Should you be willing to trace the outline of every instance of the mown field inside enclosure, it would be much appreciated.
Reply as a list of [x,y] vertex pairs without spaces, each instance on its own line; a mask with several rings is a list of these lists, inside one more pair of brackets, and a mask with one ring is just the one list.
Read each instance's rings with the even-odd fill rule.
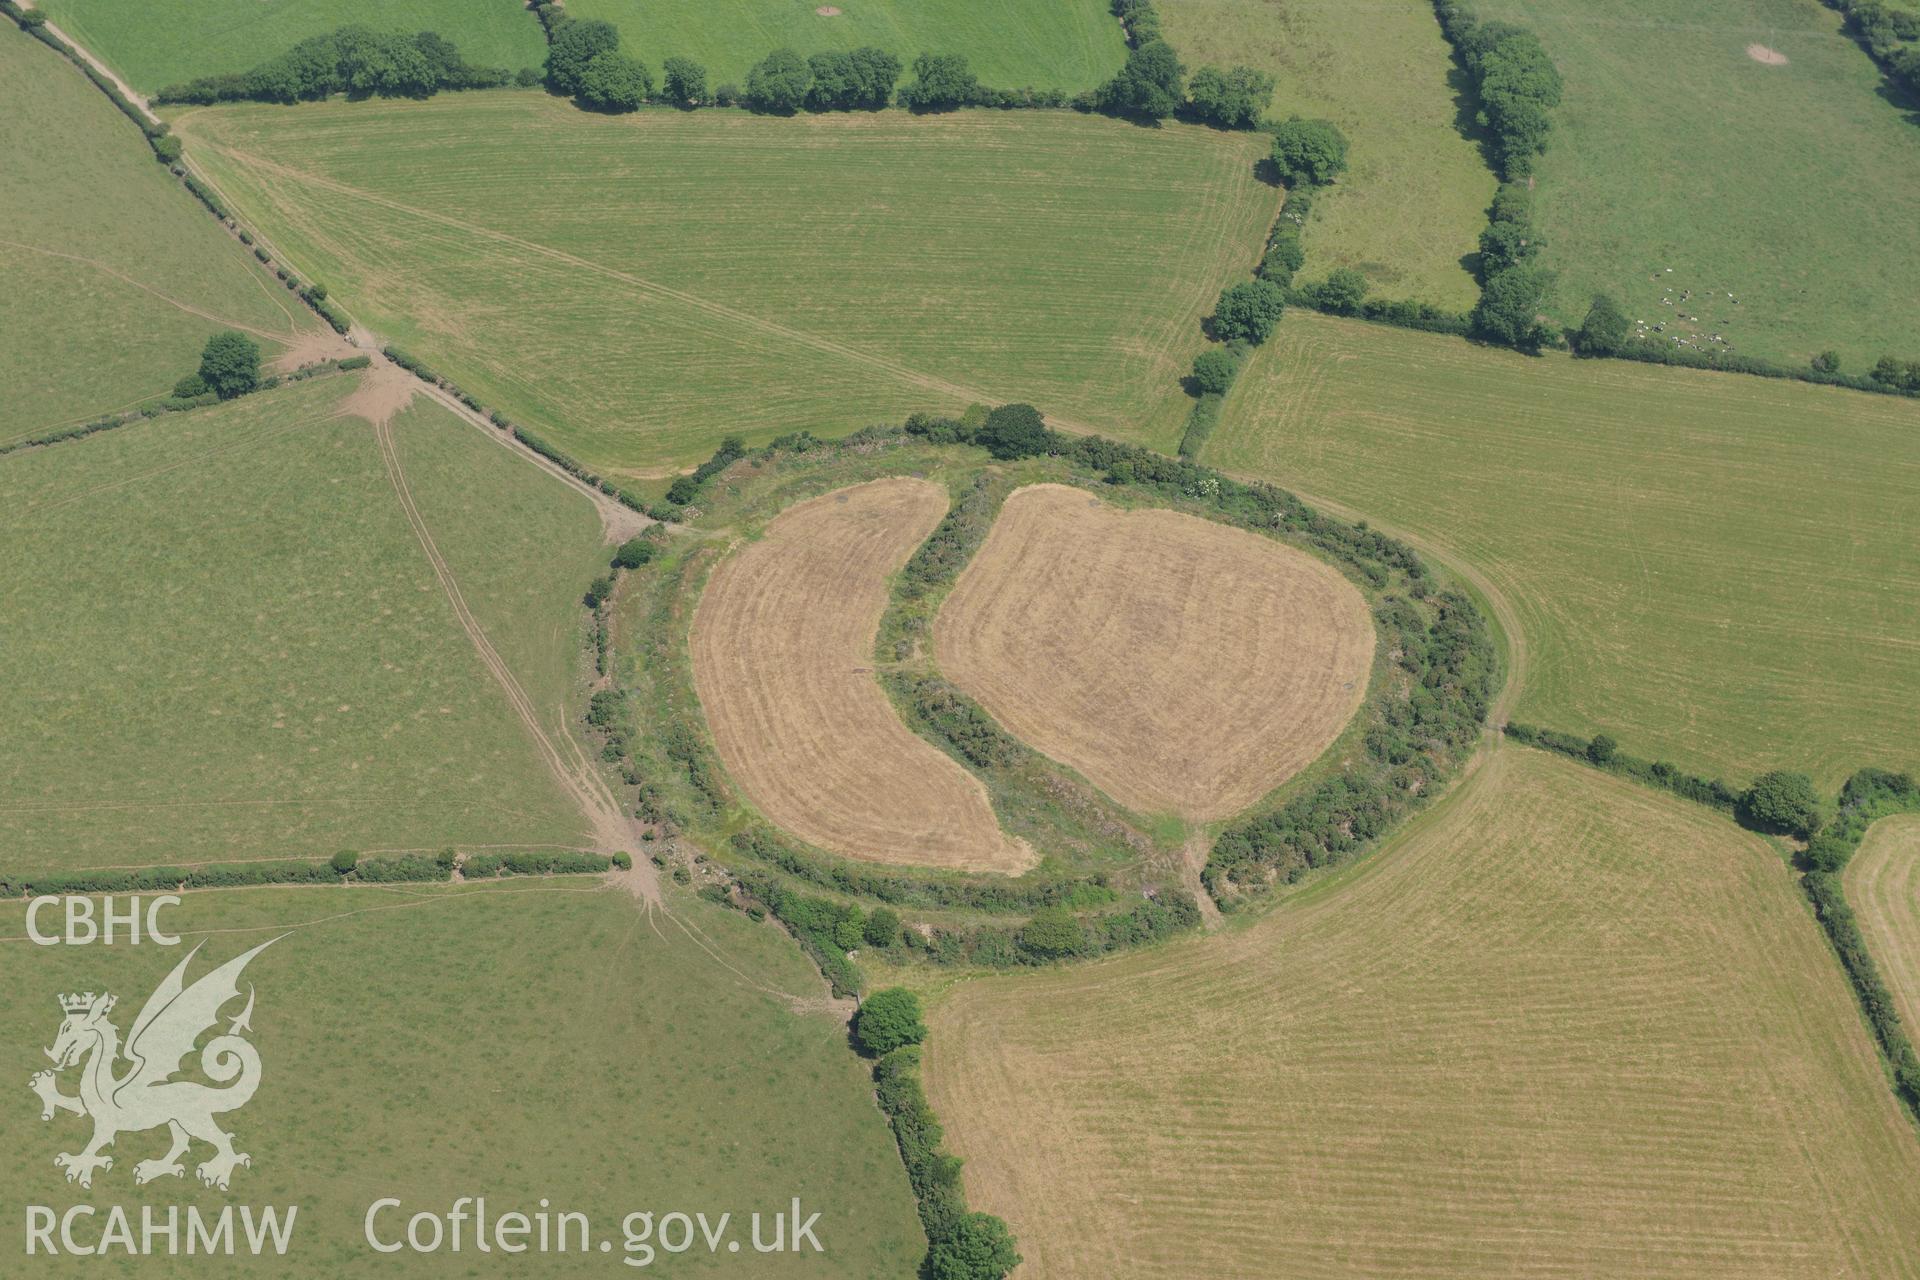
[[71,63],[8,23],[0,23],[0,114],[8,120],[0,144],[0,327],[8,336],[0,349],[0,445],[166,396],[176,381],[195,370],[205,339],[225,326],[246,329],[272,358],[316,331],[317,322],[300,303],[249,262],[247,250],[229,238],[156,162],[141,134]]
[[1165,510],[1125,511],[1068,485],[1025,487],[1009,497],[979,553],[959,579],[934,624],[934,650],[940,669],[1020,739],[1078,771],[1134,811],[1211,821],[1244,809],[1316,758],[1340,733],[1366,695],[1376,640],[1367,600],[1329,564],[1251,533]]
[[38,4],[61,28],[109,65],[137,90],[149,96],[167,86],[205,76],[244,72],[281,54],[308,37],[356,24],[382,31],[433,31],[455,44],[469,64],[517,69],[541,65],[547,46],[539,24],[519,0],[221,0],[46,0]]
[[1350,139],[1349,171],[1317,198],[1303,238],[1307,256],[1301,280],[1318,280],[1340,266],[1360,269],[1380,296],[1423,301],[1461,312],[1473,306],[1479,290],[1464,260],[1474,254],[1496,183],[1477,145],[1461,131],[1472,126],[1450,53],[1428,0],[1357,4],[1333,0],[1157,0],[1168,39],[1189,65],[1250,65],[1273,74],[1278,81],[1268,115],[1281,121],[1294,114],[1332,119]]
[[[355,379],[339,375],[0,459],[0,596],[10,603],[0,662],[0,838],[7,869],[151,864],[288,855],[325,856],[340,848],[428,848],[508,843],[580,845],[589,837],[461,628],[402,510],[369,422],[343,410]],[[436,407],[420,403],[393,422],[419,506],[443,525],[434,534],[449,564],[472,575],[472,612],[554,715],[562,685],[550,649],[600,555],[598,523],[587,503]],[[450,513],[479,496],[492,508]]]
[[426,103],[330,103],[297,109],[238,107],[185,113],[178,128],[229,198],[362,323],[408,348],[481,399],[603,470],[649,471],[699,460],[730,432],[758,440],[803,427],[838,432],[923,409],[960,409],[972,401],[1032,400],[1055,418],[1172,449],[1190,404],[1177,383],[1204,340],[1199,326],[1225,282],[1241,278],[1256,258],[1281,196],[1254,176],[1258,139],[1180,125],[1154,130],[1057,111],[761,117],[728,111],[595,116],[540,94],[450,94]]
[[694,617],[690,643],[696,684],[719,756],[766,817],[813,843],[846,856],[919,866],[1018,873],[1037,861],[1033,852],[1001,833],[984,784],[905,726],[874,675],[871,658],[889,581],[947,512],[948,493],[932,482],[899,476],[839,490],[791,507],[770,522],[758,540],[733,551],[714,568]]
[[1576,0],[1488,0],[1476,7],[1484,18],[1518,21],[1536,31],[1566,81],[1548,152],[1538,162],[1534,222],[1546,243],[1542,261],[1560,273],[1551,311],[1563,323],[1578,325],[1596,291],[1615,295],[1631,319],[1665,327],[1652,337],[1800,365],[1825,350],[1837,350],[1846,370],[1863,374],[1884,354],[1920,359],[1920,257],[1905,250],[1920,195],[1920,115],[1913,104],[1887,100],[1883,74],[1841,26],[1841,16],[1814,0],[1704,0],[1680,10],[1659,0],[1627,0],[1601,8]]
[[1911,1036],[1920,1026],[1920,815],[1895,815],[1878,822],[1844,869],[1844,889],[1886,985],[1893,993],[1900,1016]]
[[1074,92],[1095,87],[1119,69],[1127,53],[1122,31],[1105,0],[1055,0],[1039,5],[1024,0],[842,0],[838,4],[802,3],[798,0],[703,0],[699,3],[658,4],[648,0],[573,0],[566,9],[577,17],[606,19],[619,26],[627,50],[651,64],[672,56],[690,57],[707,68],[710,84],[743,83],[750,68],[774,49],[786,47],[805,55],[868,45],[885,49],[909,66],[921,52],[963,54],[982,83],[997,88],[1059,88]]
[[[543,1275],[592,1276],[654,1271],[889,1278],[910,1274],[925,1248],[911,1193],[862,1063],[846,1050],[844,1020],[823,1014],[825,988],[809,962],[775,929],[676,895],[671,914],[649,914],[624,891],[593,877],[558,877],[479,889],[321,888],[192,893],[166,916],[182,946],[38,947],[26,942],[23,905],[0,903],[0,949],[9,979],[0,995],[1,1062],[20,1097],[0,1115],[0,1195],[18,1204],[123,1203],[137,1225],[141,1206],[194,1206],[210,1218],[227,1204],[300,1206],[287,1256],[219,1258],[220,1270],[237,1276],[442,1276],[485,1265],[467,1222],[460,1252],[377,1254],[363,1239],[363,1220],[376,1199],[401,1199],[374,1222],[382,1242],[403,1239],[412,1213],[446,1214],[460,1195],[485,1194],[490,1218],[510,1211],[588,1214],[594,1249],[527,1257]],[[88,1193],[65,1183],[52,1155],[84,1146],[87,1122],[65,1113],[44,1124],[26,1086],[60,1024],[59,991],[112,991],[123,1033],[157,982],[200,942],[189,980],[276,936],[243,974],[255,993],[250,1036],[262,1062],[258,1095],[221,1121],[251,1158],[225,1193],[200,1186],[192,1170],[136,1187],[133,1167],[166,1151],[166,1130],[122,1133]],[[621,1220],[633,1212],[729,1214],[741,1257],[669,1256],[655,1233],[647,1271],[626,1252]],[[204,1276],[206,1258],[184,1256],[174,1256],[32,1259],[36,1275]],[[787,1213],[799,1196],[825,1253],[756,1254],[750,1247],[750,1213]],[[187,1159],[198,1163],[212,1150],[197,1143]]]
[[1808,770],[1828,789],[1866,762],[1903,770],[1920,765],[1920,547],[1910,534],[1920,499],[1920,404],[1775,380],[1622,364],[1522,357],[1421,334],[1295,313],[1238,379],[1206,460],[1236,473],[1259,475],[1355,508],[1389,525],[1434,539],[1487,575],[1519,611],[1531,663],[1514,718],[1584,733],[1611,732],[1627,750],[1740,782],[1772,766]]
[[1840,969],[1776,852],[1710,812],[1541,753],[1504,748],[1452,799],[1335,887],[1305,893],[1249,927],[1075,970],[975,982],[946,994],[931,1015],[927,1079],[975,1205],[1008,1217],[1034,1276],[1717,1276],[1920,1275],[1920,1144],[1893,1097]]

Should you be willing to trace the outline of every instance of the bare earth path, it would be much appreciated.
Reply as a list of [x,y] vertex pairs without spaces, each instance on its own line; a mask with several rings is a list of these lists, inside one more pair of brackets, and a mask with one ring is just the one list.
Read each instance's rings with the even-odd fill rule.
[[[586,755],[563,728],[553,736],[548,734],[532,701],[488,638],[484,629],[471,612],[450,569],[440,553],[415,503],[392,439],[390,417],[404,402],[386,402],[387,416],[372,419],[382,459],[395,492],[417,540],[473,648],[521,721],[559,786],[577,803],[602,849],[637,854],[638,846],[632,825]],[[658,883],[649,860],[636,855],[628,884],[650,904],[659,903]]]

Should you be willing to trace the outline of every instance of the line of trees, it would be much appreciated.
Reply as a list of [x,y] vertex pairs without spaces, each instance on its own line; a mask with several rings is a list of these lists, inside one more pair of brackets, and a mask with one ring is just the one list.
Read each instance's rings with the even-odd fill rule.
[[1822,0],[1846,16],[1848,29],[1887,75],[1909,93],[1920,97],[1920,12],[1890,6],[1882,0]]
[[289,103],[322,99],[334,95],[426,98],[443,90],[489,88],[507,84],[515,78],[507,69],[469,65],[453,43],[428,30],[413,34],[379,31],[356,24],[302,40],[288,51],[245,72],[211,76],[167,86],[156,95],[155,102],[202,104],[241,100]]

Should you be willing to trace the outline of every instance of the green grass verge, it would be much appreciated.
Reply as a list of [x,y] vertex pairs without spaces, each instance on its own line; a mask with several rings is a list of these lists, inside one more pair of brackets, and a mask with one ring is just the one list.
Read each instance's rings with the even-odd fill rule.
[[1188,405],[1177,384],[1204,340],[1199,325],[1225,282],[1242,277],[1258,252],[1279,196],[1252,175],[1259,140],[1178,125],[1155,130],[1064,112],[964,112],[920,119],[903,112],[770,119],[729,111],[593,116],[542,94],[453,94],[425,103],[329,103],[293,109],[247,106],[184,114],[178,128],[232,203],[358,319],[599,472],[644,471],[695,461],[736,431],[756,443],[801,427],[836,433],[929,407],[957,411],[973,401],[1032,400],[1052,416],[1173,449]]
[[[564,800],[460,628],[398,504],[368,424],[339,409],[353,379],[326,378],[0,460],[1,590],[11,621],[0,659],[0,844],[9,870],[331,854],[334,849],[585,843],[579,817]],[[581,586],[562,578],[597,553],[597,527],[585,503],[435,407],[418,406],[393,424],[405,457],[422,459],[415,500],[437,517],[480,494],[497,510],[443,525],[436,537],[452,566],[477,573],[470,605],[510,663],[546,643]],[[540,586],[537,596],[507,594],[475,564],[488,556]],[[558,682],[535,672],[526,681],[550,702]]]
[[305,38],[354,23],[386,31],[433,31],[456,44],[469,64],[513,68],[540,66],[547,52],[544,34],[519,0],[274,0],[269,5],[252,0],[46,0],[39,4],[56,24],[115,70],[137,90],[150,95],[165,86],[203,76],[245,71],[282,53]]
[[[545,1275],[621,1275],[620,1220],[631,1211],[733,1213],[743,1258],[658,1255],[651,1271],[894,1278],[910,1274],[925,1248],[908,1183],[863,1063],[849,1052],[839,1018],[790,1012],[778,995],[816,999],[824,990],[811,965],[779,931],[675,894],[671,917],[652,916],[625,892],[576,878],[464,888],[250,890],[191,894],[164,918],[183,936],[183,946],[39,947],[26,943],[22,905],[0,904],[7,982],[0,996],[4,1065],[21,1096],[0,1118],[0,1139],[12,1155],[0,1172],[0,1193],[13,1205],[125,1204],[138,1230],[140,1206],[299,1205],[294,1242],[285,1259],[222,1259],[223,1269],[242,1276],[439,1276],[487,1264],[468,1244],[460,1255],[376,1255],[362,1239],[362,1218],[377,1198],[400,1197],[404,1210],[381,1216],[382,1232],[421,1210],[445,1213],[458,1195],[486,1195],[490,1212],[584,1211],[615,1252],[523,1257]],[[122,1134],[89,1194],[65,1183],[51,1156],[80,1148],[88,1128],[69,1114],[45,1123],[24,1087],[60,1022],[59,992],[112,990],[123,1033],[153,986],[197,943],[206,943],[190,977],[283,933],[245,972],[257,994],[250,1037],[262,1059],[262,1085],[249,1105],[222,1118],[252,1160],[226,1194],[170,1177],[136,1188],[132,1166],[165,1150],[165,1131]],[[749,1248],[746,1214],[786,1209],[793,1196],[823,1215],[816,1230],[825,1254],[759,1255]],[[205,1264],[192,1258],[125,1258],[31,1260],[46,1275],[186,1276]]]
[[1239,377],[1207,459],[1232,472],[1262,475],[1345,504],[1441,544],[1481,569],[1521,615],[1529,670],[1514,718],[1588,735],[1605,730],[1631,753],[1737,781],[1774,767],[1807,770],[1829,790],[1865,761],[1912,769],[1920,759],[1920,557],[1909,515],[1920,500],[1920,406],[1899,400],[1755,378],[1554,357],[1533,360],[1456,341],[1294,312]]
[[750,67],[776,48],[789,47],[804,55],[869,45],[890,51],[908,67],[921,52],[964,54],[982,83],[993,87],[1089,89],[1111,77],[1125,61],[1126,49],[1121,29],[1105,0],[1054,0],[1042,5],[1023,0],[844,0],[831,6],[819,0],[720,0],[665,4],[647,0],[571,0],[566,11],[576,17],[606,19],[619,26],[627,49],[655,67],[668,56],[687,56],[707,67],[710,85],[743,82]]
[[[1619,297],[1629,317],[1712,347],[1717,332],[1738,352],[1801,366],[1822,350],[1836,349],[1851,372],[1865,372],[1883,353],[1920,358],[1920,257],[1912,253],[1912,210],[1920,200],[1920,134],[1911,112],[1882,98],[1883,75],[1841,27],[1839,15],[1810,0],[1701,0],[1680,18],[1662,0],[1624,0],[1601,9],[1582,0],[1484,0],[1481,17],[1522,22],[1538,34],[1566,80],[1548,152],[1538,162],[1535,223],[1546,242],[1543,260],[1561,276],[1551,309],[1556,319],[1577,326],[1596,290]],[[1747,54],[1753,43],[1785,55],[1785,65],[1766,65]]]
[[1294,114],[1332,119],[1351,139],[1350,170],[1317,198],[1303,241],[1308,256],[1300,280],[1320,279],[1337,267],[1364,271],[1378,296],[1423,301],[1455,311],[1468,310],[1478,298],[1478,286],[1462,260],[1474,252],[1496,184],[1476,144],[1464,136],[1458,76],[1429,0],[1392,0],[1378,4],[1340,4],[1317,0],[1157,0],[1167,38],[1189,66],[1248,64],[1273,73],[1279,81],[1268,115],[1281,121]]
[[71,425],[168,394],[175,380],[196,368],[205,339],[225,326],[247,329],[272,356],[284,342],[316,328],[307,310],[254,266],[246,250],[223,234],[156,161],[140,133],[66,60],[7,21],[0,24],[0,170],[8,176],[0,186],[0,327],[9,335],[0,350],[0,444]]

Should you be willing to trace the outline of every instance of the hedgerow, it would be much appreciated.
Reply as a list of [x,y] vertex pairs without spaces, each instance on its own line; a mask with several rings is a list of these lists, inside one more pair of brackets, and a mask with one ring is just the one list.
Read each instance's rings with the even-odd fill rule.
[[444,90],[499,87],[512,79],[505,68],[470,66],[451,42],[428,30],[411,35],[351,25],[302,40],[286,52],[245,72],[208,76],[162,88],[153,100],[159,103],[207,104],[244,100],[284,103],[319,100],[340,93],[362,96],[425,98]]
[[1647,760],[1599,745],[1611,741],[1604,734],[1592,739],[1517,722],[1508,722],[1503,729],[1504,735],[1517,742],[1560,754],[1673,793],[1683,798],[1730,814],[1734,813],[1740,803],[1741,792],[1723,780],[1706,778],[1686,772],[1669,762]]
[[1016,878],[997,876],[973,878],[954,873],[939,874],[895,872],[807,851],[767,827],[755,825],[733,835],[729,841],[735,852],[769,865],[789,875],[827,889],[902,906],[1000,913],[1028,911],[1052,905],[1094,906],[1114,898],[1103,872],[1081,879],[1039,872]]

